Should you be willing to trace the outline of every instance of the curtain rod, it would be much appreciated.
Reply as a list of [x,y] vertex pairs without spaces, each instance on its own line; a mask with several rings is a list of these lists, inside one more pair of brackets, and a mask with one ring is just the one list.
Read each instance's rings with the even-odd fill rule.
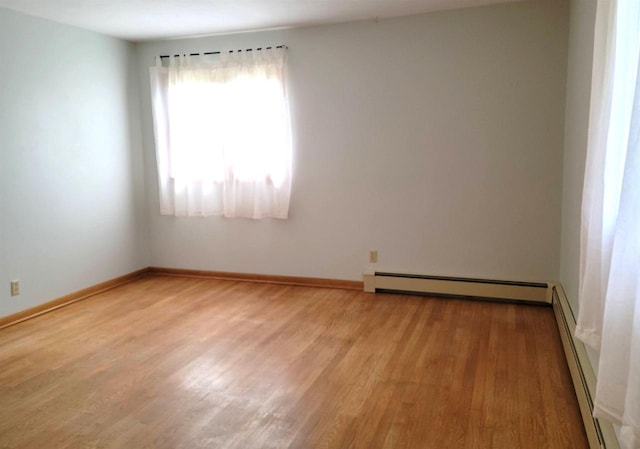
[[[220,51],[209,51],[211,52],[197,53],[190,53],[189,56],[213,55],[224,53]],[[247,52],[255,51],[259,51],[263,50],[262,46],[254,49],[251,48],[242,50],[243,49],[235,50],[229,50],[228,53],[238,52],[239,53],[244,51]],[[171,55],[160,55],[159,58],[163,59],[171,57]],[[276,48],[287,48],[287,45],[280,45],[275,47]],[[270,49],[274,48],[270,46],[268,47],[264,47],[264,49]],[[172,56],[177,57],[182,56],[179,54],[178,54]]]

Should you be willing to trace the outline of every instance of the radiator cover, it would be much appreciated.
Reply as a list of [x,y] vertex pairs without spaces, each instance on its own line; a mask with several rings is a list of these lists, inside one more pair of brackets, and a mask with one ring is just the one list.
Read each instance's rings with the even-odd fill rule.
[[608,422],[593,417],[593,398],[595,394],[596,377],[591,366],[584,344],[575,337],[576,321],[564,291],[560,284],[551,284],[554,311],[568,366],[570,371],[589,443],[590,449],[619,449],[619,444],[612,425]]
[[364,274],[364,283],[365,291],[372,292],[387,292],[417,294],[440,296],[470,297],[551,304],[551,296],[548,283],[539,282],[524,282],[441,276],[421,275],[384,272],[373,272]]

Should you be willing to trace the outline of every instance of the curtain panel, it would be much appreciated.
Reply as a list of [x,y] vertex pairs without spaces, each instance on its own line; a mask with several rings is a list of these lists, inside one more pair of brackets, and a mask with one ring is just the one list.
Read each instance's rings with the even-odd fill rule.
[[161,214],[181,216],[204,216],[219,215],[257,219],[270,217],[284,219],[288,217],[291,188],[292,149],[289,112],[285,90],[286,47],[206,55],[170,57],[167,65],[163,65],[160,56],[156,60],[156,65],[150,68],[150,75]]
[[599,0],[597,7],[592,80],[592,92],[588,144],[582,207],[581,258],[577,336],[600,354],[593,416],[608,420],[620,426],[620,443],[626,449],[640,449],[640,87],[638,74],[640,50],[640,2],[624,0]]

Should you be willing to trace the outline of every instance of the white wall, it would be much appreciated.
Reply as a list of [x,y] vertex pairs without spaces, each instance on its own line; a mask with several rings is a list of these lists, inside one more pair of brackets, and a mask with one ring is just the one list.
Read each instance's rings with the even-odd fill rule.
[[[138,46],[147,193],[150,211],[151,264],[156,266],[349,279],[361,279],[368,249],[379,249],[379,268],[412,272],[526,280],[557,279],[559,263],[562,158],[568,22],[567,2],[541,1],[467,9],[404,18],[264,32],[145,43]],[[147,69],[157,54],[245,48],[276,44],[289,45],[289,85],[295,145],[294,182],[290,219],[286,221],[254,221],[222,218],[180,218],[159,216]]]
[[563,169],[563,190],[560,279],[576,314],[578,309],[578,282],[580,263],[580,227],[582,192],[587,146],[591,78],[596,0],[571,0],[571,6],[567,79],[564,158]]
[[[134,48],[132,44],[74,28],[0,9],[0,316],[8,315],[143,267],[148,266],[148,243],[145,231],[146,221]],[[20,279],[21,296],[10,297],[10,279]]]

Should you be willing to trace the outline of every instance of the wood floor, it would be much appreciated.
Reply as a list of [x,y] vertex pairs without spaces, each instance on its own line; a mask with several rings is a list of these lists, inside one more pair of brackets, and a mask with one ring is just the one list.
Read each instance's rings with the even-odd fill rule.
[[551,308],[486,302],[362,293],[355,291],[172,277],[148,277],[59,310],[0,331],[0,448],[127,448],[222,448],[327,448],[522,449],[588,448]]

